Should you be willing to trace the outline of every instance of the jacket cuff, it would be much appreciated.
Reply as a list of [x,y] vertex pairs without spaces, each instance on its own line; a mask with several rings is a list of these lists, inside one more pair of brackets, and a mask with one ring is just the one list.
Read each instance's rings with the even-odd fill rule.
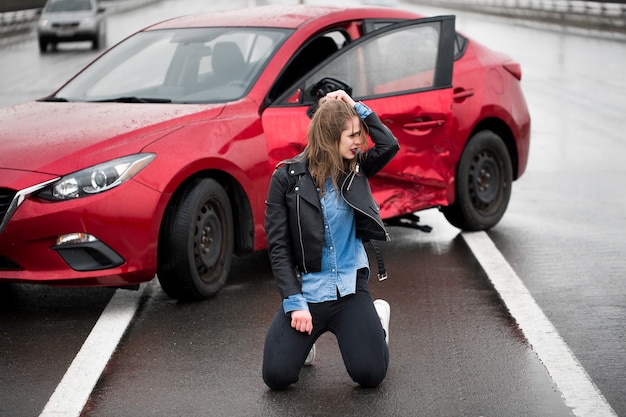
[[308,311],[309,310],[307,302],[303,295],[300,293],[291,295],[283,300],[283,307],[285,314],[287,314],[293,311],[300,310],[304,310]]
[[372,113],[372,110],[367,106],[361,102],[356,102],[354,106],[354,108],[359,116],[361,120],[365,119],[368,115]]

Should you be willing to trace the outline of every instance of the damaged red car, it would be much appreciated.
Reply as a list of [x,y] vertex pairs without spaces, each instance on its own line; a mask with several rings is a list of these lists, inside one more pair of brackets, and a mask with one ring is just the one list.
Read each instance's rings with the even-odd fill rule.
[[0,281],[40,283],[71,286],[133,286],[157,277],[166,293],[175,299],[194,300],[210,297],[225,285],[234,254],[246,254],[266,248],[263,224],[266,192],[275,164],[300,152],[305,145],[310,109],[321,93],[340,86],[373,109],[399,140],[401,148],[395,159],[370,181],[383,218],[392,223],[427,208],[439,207],[449,222],[463,230],[485,230],[497,224],[506,211],[513,183],[526,170],[531,121],[520,86],[521,66],[506,55],[492,50],[455,31],[454,16],[424,17],[403,10],[369,7],[345,8],[308,6],[278,7],[268,6],[175,18],[143,29],[104,53],[54,93],[38,100],[0,110]]

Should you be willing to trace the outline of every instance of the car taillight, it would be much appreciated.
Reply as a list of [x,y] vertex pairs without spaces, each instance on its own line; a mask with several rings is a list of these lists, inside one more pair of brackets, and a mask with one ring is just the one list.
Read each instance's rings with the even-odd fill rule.
[[503,67],[511,74],[517,79],[521,81],[522,75],[521,66],[519,63],[515,62],[508,62],[510,63],[503,64]]

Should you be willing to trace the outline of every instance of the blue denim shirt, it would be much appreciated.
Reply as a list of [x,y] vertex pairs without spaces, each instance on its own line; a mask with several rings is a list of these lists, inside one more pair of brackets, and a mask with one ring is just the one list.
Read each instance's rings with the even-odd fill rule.
[[[369,262],[362,240],[357,238],[354,211],[336,191],[329,177],[326,182],[324,195],[320,196],[325,228],[325,242],[322,251],[322,270],[318,272],[307,273],[302,275],[302,293],[292,295],[282,301],[285,314],[297,310],[308,310],[308,302],[316,303],[338,299],[338,295],[342,297],[356,292],[356,271],[361,268],[367,268],[369,273]],[[354,106],[362,120],[369,115],[372,111],[360,102]]]

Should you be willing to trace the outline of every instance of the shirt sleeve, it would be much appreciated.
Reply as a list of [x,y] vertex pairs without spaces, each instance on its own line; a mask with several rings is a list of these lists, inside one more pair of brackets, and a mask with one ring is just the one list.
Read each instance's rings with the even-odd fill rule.
[[361,102],[356,102],[354,106],[355,109],[361,120],[365,119],[370,114],[372,113],[372,110],[367,106]]
[[304,310],[308,311],[309,310],[307,302],[303,295],[300,293],[291,295],[283,300],[283,307],[285,314],[287,314],[293,311],[300,310]]

